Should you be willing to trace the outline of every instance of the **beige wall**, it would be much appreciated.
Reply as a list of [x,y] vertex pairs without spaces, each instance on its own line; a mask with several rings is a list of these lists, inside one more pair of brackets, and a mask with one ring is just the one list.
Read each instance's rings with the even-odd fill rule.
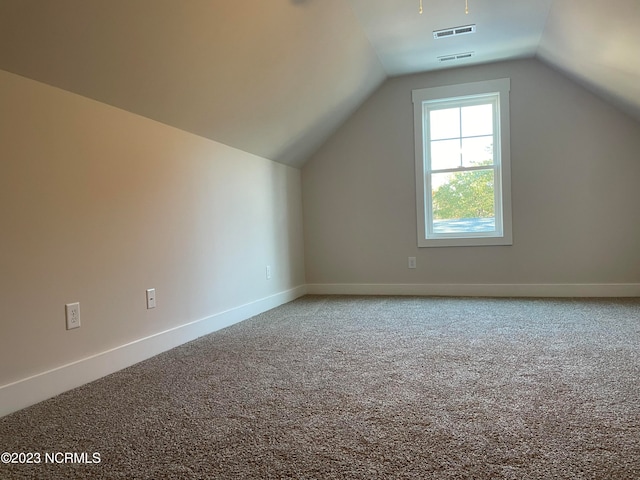
[[[22,77],[0,71],[0,382],[0,386],[176,326],[182,325],[304,284],[300,171]],[[81,305],[81,329],[65,331],[64,304],[78,301]],[[145,291],[156,287],[158,308],[146,311]],[[265,265],[272,265],[273,280],[266,281]]]
[[[389,79],[323,147],[303,168],[303,194],[307,283],[404,284],[540,284],[631,283],[640,281],[640,222],[637,215],[640,204],[640,124],[536,60],[524,60]],[[416,216],[413,127],[411,89],[506,77],[511,78],[511,158],[512,166],[513,246],[430,248],[416,248]],[[407,256],[417,256],[417,270],[407,269]]]

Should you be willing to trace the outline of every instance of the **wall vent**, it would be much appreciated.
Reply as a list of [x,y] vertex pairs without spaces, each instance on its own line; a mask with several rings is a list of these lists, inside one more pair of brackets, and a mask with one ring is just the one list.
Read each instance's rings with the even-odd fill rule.
[[476,53],[472,52],[464,52],[466,53],[461,53],[442,56],[437,57],[439,62],[446,62],[466,59],[472,57]]
[[476,24],[469,25],[456,27],[441,30],[433,31],[433,35],[434,39],[438,39],[443,38],[455,36],[473,33],[477,32],[476,31]]

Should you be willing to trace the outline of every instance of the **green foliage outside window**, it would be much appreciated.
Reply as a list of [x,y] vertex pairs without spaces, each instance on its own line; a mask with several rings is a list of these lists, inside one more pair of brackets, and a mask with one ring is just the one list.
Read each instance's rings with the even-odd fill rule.
[[434,219],[477,218],[490,218],[495,216],[494,199],[494,170],[476,170],[452,174],[449,182],[442,185],[432,193]]

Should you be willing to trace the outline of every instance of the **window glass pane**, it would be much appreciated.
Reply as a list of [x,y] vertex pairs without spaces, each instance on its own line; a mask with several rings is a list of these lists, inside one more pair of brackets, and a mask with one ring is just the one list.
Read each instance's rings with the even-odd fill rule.
[[495,216],[494,171],[490,169],[473,171],[431,174],[431,180],[433,215],[433,233],[450,233],[467,232],[471,233],[486,232],[492,232],[496,231]]
[[447,139],[460,137],[460,108],[451,108],[453,109],[432,110],[429,112],[430,116],[430,140]]
[[481,105],[463,107],[461,112],[462,124],[462,136],[465,137],[470,136],[489,135],[493,135],[493,108],[492,104],[487,104]]
[[461,166],[461,157],[460,142],[459,138],[454,140],[440,140],[431,142],[431,169],[435,170],[455,168]]
[[470,166],[493,165],[493,136],[482,136],[462,139],[462,154],[463,166],[467,167]]

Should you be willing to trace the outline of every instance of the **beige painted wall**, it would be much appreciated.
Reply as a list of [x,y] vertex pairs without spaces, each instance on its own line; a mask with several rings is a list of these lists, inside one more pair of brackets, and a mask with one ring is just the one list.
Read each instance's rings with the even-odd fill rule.
[[[70,93],[0,70],[0,386],[176,326],[182,325],[304,284],[300,171]],[[65,331],[64,303],[81,302],[81,329]],[[156,288],[158,308],[146,311],[145,292],[146,288]],[[265,265],[272,265],[273,279],[266,281]]]
[[[637,215],[640,204],[640,124],[538,61],[532,59],[394,78],[387,81],[302,169],[307,283],[454,284],[527,284],[636,283],[640,281],[640,222]],[[413,126],[411,89],[506,77],[511,77],[511,158],[512,166],[513,246],[477,247],[417,248]],[[407,256],[417,256],[417,270],[407,269]]]

